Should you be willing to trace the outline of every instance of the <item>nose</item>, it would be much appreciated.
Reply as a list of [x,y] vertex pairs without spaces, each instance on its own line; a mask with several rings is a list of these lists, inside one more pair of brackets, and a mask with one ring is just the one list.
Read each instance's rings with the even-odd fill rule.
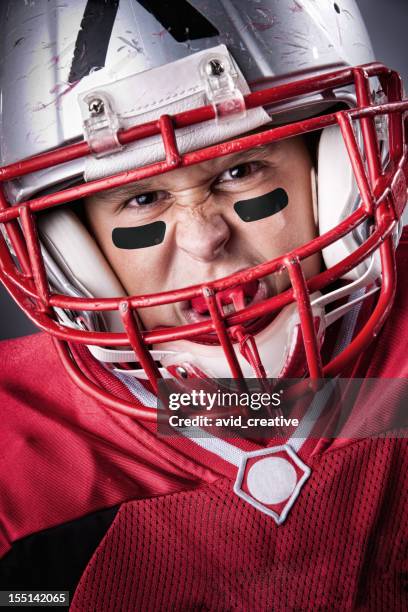
[[215,211],[208,200],[203,205],[197,206],[188,210],[179,221],[176,232],[176,242],[178,247],[196,261],[203,262],[209,262],[214,260],[222,254],[224,248],[230,237],[230,229],[226,221],[219,212]]

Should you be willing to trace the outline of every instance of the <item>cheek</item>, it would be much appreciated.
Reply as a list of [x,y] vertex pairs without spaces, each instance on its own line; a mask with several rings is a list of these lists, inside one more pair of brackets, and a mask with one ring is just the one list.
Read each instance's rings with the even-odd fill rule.
[[[134,241],[133,228],[122,228],[125,230],[130,229],[130,236],[125,231],[120,238],[121,247],[115,246],[110,236],[109,241],[109,251],[105,253],[114,271],[129,295],[156,293],[166,289],[167,279],[171,265],[171,237],[163,232],[161,228],[161,234],[157,237],[157,227],[150,238],[148,246],[141,246],[142,241],[147,242],[147,238],[143,235],[140,240]],[[163,237],[161,243],[154,242],[152,247],[150,239],[157,240]]]
[[286,252],[312,239],[316,233],[313,216],[311,193],[307,190],[293,189],[280,187],[271,191],[253,198],[238,201],[234,203],[234,209],[239,218],[243,223],[236,219],[235,225],[240,236],[269,257],[274,257],[282,255]]
[[158,274],[160,270],[166,269],[165,263],[168,256],[167,250],[169,241],[166,232],[167,228],[165,222],[159,221],[144,226],[126,227],[119,227],[109,224],[95,228],[94,233],[100,247],[113,270],[128,294],[130,295],[148,293],[154,293],[160,290],[163,280]]

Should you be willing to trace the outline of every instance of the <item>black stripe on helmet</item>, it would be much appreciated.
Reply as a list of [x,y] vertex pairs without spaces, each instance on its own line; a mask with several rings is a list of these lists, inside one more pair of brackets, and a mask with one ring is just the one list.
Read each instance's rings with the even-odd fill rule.
[[90,73],[91,69],[104,67],[109,43],[119,4],[119,0],[88,0],[81,23],[76,41],[75,48],[68,81],[72,83],[77,81]]
[[141,5],[154,16],[164,29],[168,31],[176,41],[180,42],[218,36],[219,32],[208,20],[205,16],[185,0],[138,0]]

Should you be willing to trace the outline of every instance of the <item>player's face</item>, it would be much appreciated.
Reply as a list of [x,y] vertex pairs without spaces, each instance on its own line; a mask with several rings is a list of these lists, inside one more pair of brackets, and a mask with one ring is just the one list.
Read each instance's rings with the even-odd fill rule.
[[[217,279],[277,257],[310,240],[316,235],[313,207],[311,179],[312,163],[303,139],[298,138],[205,162],[199,165],[181,169],[88,198],[85,207],[89,223],[98,242],[125,289],[129,295],[162,292]],[[159,326],[178,325],[203,320],[207,315],[187,302],[145,309],[140,313],[146,330]],[[258,301],[285,289],[288,284],[287,274],[272,274],[246,295],[246,302]],[[303,268],[306,276],[318,273],[321,259],[317,255],[304,262]]]

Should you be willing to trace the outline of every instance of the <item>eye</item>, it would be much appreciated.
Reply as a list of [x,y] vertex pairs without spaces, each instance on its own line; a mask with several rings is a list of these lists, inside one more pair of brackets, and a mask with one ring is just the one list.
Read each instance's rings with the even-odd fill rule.
[[222,183],[240,180],[246,178],[251,175],[255,173],[260,169],[261,165],[259,162],[246,162],[230,168],[222,173],[217,179],[217,183]]
[[167,193],[164,191],[153,191],[136,195],[125,202],[124,208],[142,208],[151,206],[163,201],[167,197]]

